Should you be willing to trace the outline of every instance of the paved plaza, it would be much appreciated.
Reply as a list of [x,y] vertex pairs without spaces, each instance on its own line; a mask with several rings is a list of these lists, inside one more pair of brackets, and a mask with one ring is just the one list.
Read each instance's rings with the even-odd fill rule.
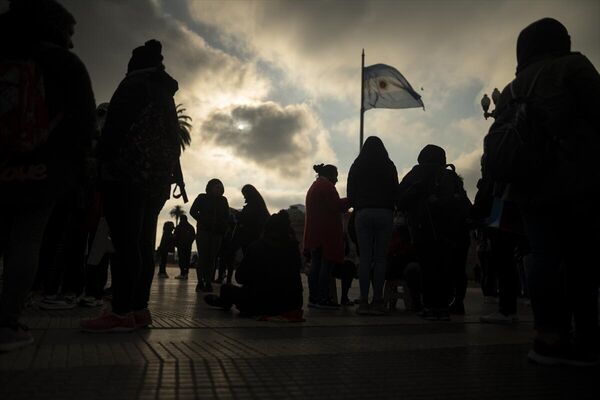
[[[389,317],[357,316],[352,308],[334,311],[305,309],[306,323],[266,322],[240,318],[237,314],[209,308],[194,291],[196,279],[184,280],[155,280],[151,301],[154,323],[150,329],[124,334],[82,334],[78,328],[80,320],[98,313],[98,309],[79,309],[64,311],[27,310],[24,321],[32,330],[37,343],[19,351],[0,355],[0,400],[62,399],[85,400],[152,399],[490,399],[600,399],[600,369],[554,368],[534,365],[525,360],[532,334],[532,318],[530,308],[520,303],[521,322],[514,326],[497,326],[480,324],[479,315],[495,311],[495,305],[483,304],[480,290],[469,288],[466,317],[453,317],[452,322],[427,322],[403,310],[403,305]],[[351,299],[358,296],[357,288],[353,288]],[[171,269],[168,273],[173,277],[177,270]]]

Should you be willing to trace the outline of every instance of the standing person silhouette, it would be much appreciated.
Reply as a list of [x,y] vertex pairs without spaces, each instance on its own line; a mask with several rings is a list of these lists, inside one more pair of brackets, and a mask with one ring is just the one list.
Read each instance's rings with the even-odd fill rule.
[[344,245],[342,215],[348,208],[348,200],[340,198],[335,186],[338,180],[338,172],[336,166],[320,164],[312,167],[318,175],[306,194],[306,211],[304,237],[304,249],[311,252],[311,266],[308,277],[309,283],[309,307],[328,308],[339,308],[339,304],[329,297],[330,280],[335,264],[343,262],[344,258]]
[[88,72],[79,58],[72,52],[75,18],[55,0],[11,1],[9,10],[0,16],[0,88],[3,97],[0,106],[0,124],[2,133],[0,142],[0,253],[4,263],[3,284],[0,299],[0,351],[13,350],[33,342],[33,337],[19,320],[27,297],[33,284],[38,266],[40,248],[47,222],[58,200],[74,196],[74,189],[81,181],[84,175],[85,157],[91,153],[91,140],[96,126],[94,97]]
[[82,322],[83,331],[96,332],[128,331],[150,325],[152,318],[148,305],[155,267],[154,258],[157,220],[160,211],[169,197],[184,139],[179,128],[173,96],[178,89],[178,83],[164,69],[161,42],[149,39],[145,44],[134,49],[127,67],[127,73],[111,99],[99,147],[105,212],[115,250],[111,265],[113,298],[111,312],[103,314],[98,318]]
[[182,215],[174,233],[175,241],[175,246],[177,247],[178,259],[180,271],[180,275],[175,277],[176,279],[187,280],[190,266],[191,254],[191,249],[196,237],[196,233],[192,225],[188,221],[187,216]]
[[190,210],[190,215],[197,221],[196,238],[198,257],[198,263],[197,267],[198,281],[196,292],[205,292],[209,293],[213,291],[211,283],[215,269],[218,255],[225,232],[227,231],[229,219],[229,207],[227,199],[223,196],[224,192],[224,188],[223,183],[218,179],[214,178],[209,180],[206,186],[206,193],[199,194],[195,200]]
[[[386,311],[383,302],[383,288],[385,279],[387,251],[393,230],[393,214],[395,207],[395,197],[398,184],[397,170],[380,138],[373,136],[367,138],[358,156],[352,165],[348,174],[347,189],[348,198],[356,213],[355,225],[360,253],[359,280],[361,297],[360,304],[356,311],[360,315],[368,314],[385,315]],[[369,292],[371,284],[371,271],[373,271],[373,301],[369,306]]]
[[159,261],[159,271],[157,276],[160,278],[167,279],[169,278],[166,269],[168,258],[168,254],[175,251],[175,238],[174,231],[175,227],[172,221],[168,221],[163,224],[163,228],[160,243],[158,247]]
[[597,262],[589,262],[597,259],[596,249],[600,239],[600,219],[597,209],[597,200],[600,196],[600,176],[596,158],[600,152],[600,75],[590,61],[581,53],[571,52],[571,39],[564,25],[555,19],[544,18],[529,25],[520,32],[516,46],[517,64],[516,79],[502,91],[495,113],[499,117],[514,97],[524,96],[533,85],[529,101],[534,134],[545,147],[542,165],[534,179],[523,184],[516,182],[512,183],[510,197],[520,204],[525,229],[531,248],[531,263],[528,267],[528,281],[536,333],[532,349],[527,357],[534,362],[550,365],[563,364],[588,366],[600,364],[600,339],[598,323],[598,290],[600,270]]

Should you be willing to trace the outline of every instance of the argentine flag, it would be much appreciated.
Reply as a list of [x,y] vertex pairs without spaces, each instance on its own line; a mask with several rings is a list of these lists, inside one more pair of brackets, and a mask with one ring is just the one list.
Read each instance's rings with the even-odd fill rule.
[[390,66],[383,64],[377,64],[364,68],[364,80],[363,103],[364,110],[375,108],[384,108],[395,109],[424,107],[421,97],[398,70]]

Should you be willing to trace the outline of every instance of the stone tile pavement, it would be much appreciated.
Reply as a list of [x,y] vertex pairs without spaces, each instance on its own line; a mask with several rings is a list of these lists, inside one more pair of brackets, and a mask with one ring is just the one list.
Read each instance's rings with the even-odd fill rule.
[[195,280],[155,280],[151,302],[155,322],[150,329],[124,334],[85,334],[78,330],[79,320],[95,314],[99,310],[81,309],[58,311],[28,310],[24,321],[32,328],[36,341],[35,345],[12,353],[0,354],[0,399],[72,399],[76,400],[161,399],[494,399],[600,399],[600,369],[542,368],[526,361],[532,330],[531,310],[526,306],[520,305],[521,322],[514,326],[492,326],[479,323],[478,316],[495,310],[495,305],[483,305],[479,289],[469,289],[466,316],[453,318],[452,322],[426,322],[401,309],[386,317],[356,316],[352,308],[336,311],[308,309],[305,323],[286,323],[264,322],[240,318],[236,314],[208,308],[194,292]]

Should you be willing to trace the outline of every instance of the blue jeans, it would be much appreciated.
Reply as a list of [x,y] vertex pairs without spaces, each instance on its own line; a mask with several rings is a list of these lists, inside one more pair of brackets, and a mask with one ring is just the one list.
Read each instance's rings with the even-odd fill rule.
[[584,340],[595,340],[598,328],[598,294],[599,274],[597,247],[600,240],[598,233],[599,220],[597,212],[589,199],[584,199],[572,204],[563,204],[555,208],[526,208],[522,210],[526,233],[530,242],[531,252],[531,262],[528,266],[527,275],[536,330],[568,335],[574,321],[575,337]]
[[361,300],[368,301],[371,277],[371,270],[373,270],[373,300],[381,300],[383,297],[383,288],[385,280],[387,253],[393,230],[393,211],[389,209],[379,208],[365,208],[358,211],[356,217],[356,231],[360,253],[359,279]]
[[321,302],[329,300],[330,279],[334,264],[333,262],[326,259],[321,248],[311,251],[311,266],[308,277],[309,289],[309,300],[312,302]]

